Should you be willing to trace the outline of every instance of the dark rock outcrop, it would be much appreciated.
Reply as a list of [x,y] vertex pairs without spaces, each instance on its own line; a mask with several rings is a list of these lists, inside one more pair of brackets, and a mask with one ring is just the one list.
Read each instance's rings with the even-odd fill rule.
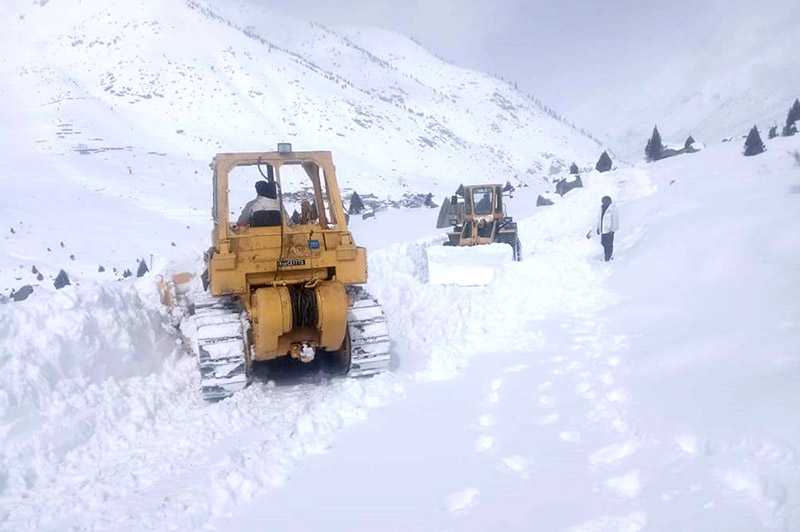
[[54,285],[56,289],[60,289],[71,284],[68,276],[62,268],[54,281]]
[[571,180],[565,179],[561,179],[556,185],[556,192],[561,196],[565,195],[568,192],[576,188],[583,188],[582,180],[580,176],[575,176],[575,178]]
[[30,285],[25,285],[14,291],[10,294],[10,298],[16,302],[22,301],[28,298],[33,292],[33,287]]
[[555,203],[551,200],[546,198],[541,195],[540,194],[537,198],[536,206],[549,206],[554,204]]

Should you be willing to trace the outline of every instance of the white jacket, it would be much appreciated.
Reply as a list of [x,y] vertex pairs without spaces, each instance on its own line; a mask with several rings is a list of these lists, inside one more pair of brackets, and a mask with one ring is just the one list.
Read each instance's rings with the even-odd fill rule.
[[618,231],[618,215],[615,204],[611,203],[603,215],[602,207],[601,206],[598,222],[598,229],[601,234],[605,234]]
[[269,198],[262,196],[258,196],[253,200],[249,201],[244,207],[237,223],[241,225],[245,225],[249,223],[249,220],[252,213],[258,211],[276,211],[280,212],[280,203],[277,199]]

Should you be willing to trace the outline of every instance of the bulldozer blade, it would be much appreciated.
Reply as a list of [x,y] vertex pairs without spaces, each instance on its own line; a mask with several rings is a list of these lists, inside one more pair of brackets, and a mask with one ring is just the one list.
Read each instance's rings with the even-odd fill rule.
[[494,280],[497,270],[514,261],[512,247],[504,243],[494,243],[486,245],[457,247],[449,246],[432,246],[427,249],[429,282],[433,284],[468,286],[484,286],[490,284]]

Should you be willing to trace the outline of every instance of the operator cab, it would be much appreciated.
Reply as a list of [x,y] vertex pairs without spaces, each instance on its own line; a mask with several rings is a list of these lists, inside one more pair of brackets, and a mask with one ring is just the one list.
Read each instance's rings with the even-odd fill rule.
[[[319,165],[305,157],[292,158],[291,144],[278,144],[278,158],[271,157],[269,162],[260,159],[238,163],[229,171],[228,192],[228,204],[232,207],[243,206],[240,212],[231,211],[230,229],[235,233],[241,233],[249,228],[314,225],[322,229],[334,229],[337,225],[337,216],[329,201],[328,178]],[[259,192],[253,199],[253,186],[259,187],[259,183],[269,186],[274,193],[265,196]],[[214,214],[217,222],[217,198],[215,197]]]

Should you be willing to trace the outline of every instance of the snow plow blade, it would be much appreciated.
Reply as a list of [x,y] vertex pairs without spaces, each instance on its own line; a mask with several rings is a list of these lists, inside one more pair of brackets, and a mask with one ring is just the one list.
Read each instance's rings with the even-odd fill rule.
[[429,282],[433,284],[467,286],[483,286],[491,284],[498,270],[507,264],[513,262],[513,248],[506,243],[495,243],[486,245],[466,246],[457,247],[453,246],[431,246],[427,249]]

